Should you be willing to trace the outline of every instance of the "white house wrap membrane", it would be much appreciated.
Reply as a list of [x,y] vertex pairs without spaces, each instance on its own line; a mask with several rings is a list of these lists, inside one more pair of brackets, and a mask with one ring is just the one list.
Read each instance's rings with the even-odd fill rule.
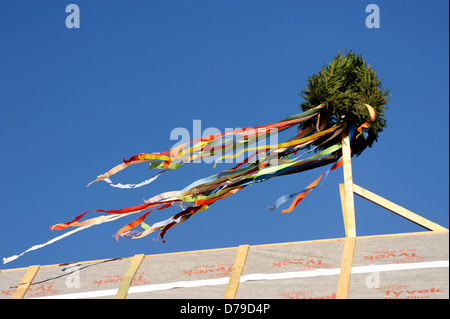
[[[388,235],[357,238],[352,263],[348,298],[393,299],[449,299],[448,232],[425,232],[423,233]],[[250,246],[237,289],[236,298],[328,299],[336,297],[344,242],[343,238],[329,240]],[[128,291],[127,298],[184,298],[188,299],[205,298],[224,298],[238,249],[233,248],[145,256],[135,274]],[[123,277],[130,264],[131,258],[118,258],[106,260],[59,265],[41,266],[24,298],[115,298]],[[11,298],[27,270],[27,268],[0,270],[0,298]]]

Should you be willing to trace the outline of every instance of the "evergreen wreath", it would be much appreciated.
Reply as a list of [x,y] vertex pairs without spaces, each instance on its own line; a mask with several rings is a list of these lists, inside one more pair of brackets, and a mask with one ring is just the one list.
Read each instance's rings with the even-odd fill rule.
[[[369,104],[376,112],[376,119],[367,130],[367,138],[357,138],[352,141],[352,155],[359,156],[366,147],[371,147],[374,142],[378,140],[379,133],[386,127],[385,113],[390,95],[390,91],[384,89],[381,82],[372,66],[364,61],[361,55],[349,51],[345,56],[339,52],[331,63],[325,64],[319,72],[308,78],[306,87],[298,94],[305,100],[300,106],[304,112],[321,104],[325,105],[320,115],[324,119],[329,119],[325,129],[330,127],[340,120],[357,125],[367,122],[371,117],[365,104]],[[300,124],[299,128],[303,129],[311,125],[317,125],[314,119]],[[317,148],[323,149],[335,142],[330,142]],[[318,140],[313,146],[319,145],[324,140]]]

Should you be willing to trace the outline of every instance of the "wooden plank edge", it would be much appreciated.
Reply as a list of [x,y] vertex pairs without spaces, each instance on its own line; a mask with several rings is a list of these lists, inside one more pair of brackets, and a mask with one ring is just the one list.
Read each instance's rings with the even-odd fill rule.
[[448,231],[448,229],[406,209],[386,199],[363,188],[355,184],[353,186],[353,190],[355,194],[396,214],[412,222],[429,230],[436,231]]
[[347,299],[348,297],[349,288],[350,284],[351,270],[355,248],[356,242],[356,237],[347,237],[345,241],[342,255],[340,273],[338,282],[338,286],[336,296],[337,299]]
[[355,207],[354,202],[353,181],[352,172],[351,155],[350,142],[348,134],[345,130],[342,133],[342,152],[343,162],[344,184],[344,199],[345,204],[343,205],[344,209],[346,228],[346,237],[356,237]]
[[28,291],[29,288],[40,268],[40,266],[38,265],[32,265],[34,266],[29,266],[18,287],[14,293],[12,297],[12,299],[23,299]]
[[340,197],[342,210],[344,226],[345,233],[345,237],[349,236],[348,235],[348,231],[347,218],[345,202],[345,190],[344,183],[340,183],[339,185]]
[[248,245],[240,245],[237,252],[228,284],[225,294],[224,299],[234,299],[236,295],[238,289],[239,283],[245,264],[250,246]]
[[143,260],[145,256],[144,254],[138,254],[133,257],[127,270],[124,275],[115,298],[116,299],[125,299],[127,295],[133,279]]

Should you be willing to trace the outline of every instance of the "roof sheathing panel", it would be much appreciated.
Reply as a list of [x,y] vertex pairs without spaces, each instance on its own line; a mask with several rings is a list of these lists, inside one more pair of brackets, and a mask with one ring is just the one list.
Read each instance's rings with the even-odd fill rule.
[[[449,298],[448,254],[449,244],[448,232],[423,232],[413,233],[357,237],[352,263],[348,298],[369,298],[374,299],[395,298],[422,299]],[[249,246],[235,298],[285,298],[289,299],[306,298],[336,298],[345,238]],[[232,274],[235,270],[234,264],[238,251],[238,247],[145,256],[134,276],[128,289],[127,298],[216,298],[223,298]],[[57,265],[41,266],[24,298],[114,298],[127,270],[131,264],[131,257]],[[11,298],[28,268],[1,270],[0,275],[0,298]]]

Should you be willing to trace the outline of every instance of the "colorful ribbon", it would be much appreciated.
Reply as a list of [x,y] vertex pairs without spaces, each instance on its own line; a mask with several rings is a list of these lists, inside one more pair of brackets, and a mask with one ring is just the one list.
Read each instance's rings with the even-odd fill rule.
[[[164,242],[164,236],[169,229],[187,220],[199,212],[207,209],[216,202],[236,193],[248,186],[280,176],[293,174],[331,164],[331,168],[324,172],[303,190],[282,196],[268,209],[272,211],[292,199],[290,206],[281,212],[291,212],[305,197],[311,191],[322,185],[329,173],[342,165],[342,148],[340,134],[346,127],[350,127],[349,135],[352,141],[355,124],[341,121],[325,129],[329,123],[327,118],[319,118],[323,104],[314,109],[288,117],[281,121],[265,125],[230,131],[205,137],[180,145],[166,152],[158,153],[144,153],[133,156],[98,177],[87,186],[102,179],[111,186],[126,189],[141,187],[147,185],[155,180],[165,171],[178,168],[197,159],[220,155],[215,164],[222,159],[230,158],[234,159],[246,153],[250,154],[234,167],[214,175],[197,180],[181,190],[165,192],[144,200],[144,204],[115,210],[100,210],[88,211],[76,217],[71,221],[50,226],[52,230],[61,230],[71,227],[77,228],[44,244],[34,246],[21,254],[4,259],[4,263],[14,260],[29,251],[38,249],[86,228],[119,219],[123,217],[141,213],[141,215],[118,230],[115,237],[124,237],[133,239],[142,238],[156,231],[160,231],[159,236]],[[129,166],[150,161],[149,169],[163,169],[151,178],[139,184],[113,184],[110,177]],[[254,141],[261,138],[267,138],[268,134],[288,129],[314,117],[317,116],[316,124],[299,132],[297,135],[285,142],[274,145],[266,145],[248,146]],[[182,207],[180,212],[165,220],[149,225],[144,222],[151,212],[165,209],[170,207]],[[106,214],[81,221],[90,211]],[[370,122],[366,122],[356,129],[359,134],[369,127]],[[375,120],[376,114],[370,106],[366,105],[371,116],[371,121]],[[133,229],[140,225],[144,228],[140,232]],[[317,144],[317,140],[324,141],[313,148],[309,145]],[[312,154],[318,146],[323,149],[319,152]],[[223,155],[223,152],[231,151],[235,153]]]

